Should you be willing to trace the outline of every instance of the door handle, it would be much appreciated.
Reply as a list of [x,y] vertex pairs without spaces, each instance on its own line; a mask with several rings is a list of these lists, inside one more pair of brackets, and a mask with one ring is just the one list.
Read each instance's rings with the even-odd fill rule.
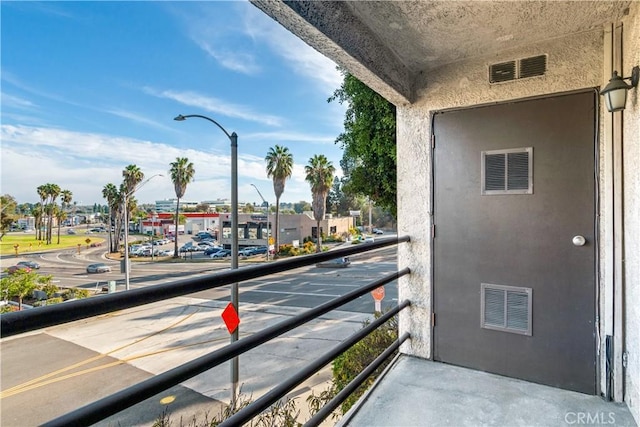
[[575,246],[583,246],[585,245],[587,241],[586,240],[583,236],[579,235],[577,235],[573,237],[572,242]]

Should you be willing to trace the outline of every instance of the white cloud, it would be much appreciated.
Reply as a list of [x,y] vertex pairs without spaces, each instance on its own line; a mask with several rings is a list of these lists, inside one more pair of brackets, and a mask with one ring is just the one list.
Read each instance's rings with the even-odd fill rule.
[[160,129],[167,131],[175,131],[175,129],[157,122],[153,120],[133,112],[117,109],[110,110],[105,110],[105,112],[139,123]]
[[[177,157],[187,157],[194,165],[196,172],[194,181],[188,187],[184,198],[197,201],[230,197],[230,155],[193,149],[177,148],[164,143],[103,134],[77,132],[56,128],[2,125],[0,133],[2,144],[1,193],[13,195],[20,203],[39,201],[35,189],[40,185],[50,182],[73,192],[76,202],[86,204],[103,203],[102,188],[108,183],[120,184],[122,180],[122,171],[128,164],[136,164],[148,177],[162,173],[164,177],[151,180],[135,194],[140,203],[151,203],[157,200],[176,197],[168,173],[169,163]],[[254,183],[261,188],[268,188],[270,181],[266,176],[264,158],[257,156],[240,154],[238,160],[239,202],[260,200],[250,183]],[[310,195],[304,176],[304,166],[295,164],[293,177],[287,184],[283,201],[309,199]]]
[[296,73],[318,83],[321,89],[328,94],[332,94],[334,90],[340,86],[343,79],[341,75],[336,69],[336,64],[308,45],[254,6],[247,5],[246,10],[241,16],[243,20],[243,27],[246,34],[255,40],[266,44],[270,50],[285,60],[293,70]]
[[21,109],[31,109],[37,106],[34,103],[28,100],[2,92],[0,93],[1,101],[3,109],[10,107]]
[[267,114],[263,114],[253,111],[251,107],[229,103],[221,99],[211,97],[190,91],[158,90],[148,87],[144,87],[143,90],[147,94],[161,98],[170,99],[180,103],[184,105],[196,107],[219,115],[241,119],[264,124],[271,126],[281,126],[284,120],[277,116]]
[[317,144],[333,144],[335,140],[335,136],[317,135],[295,132],[257,132],[255,133],[249,133],[241,135],[243,139],[254,141],[277,142],[301,142]]
[[195,39],[195,42],[206,52],[224,67],[234,71],[249,75],[254,75],[260,72],[261,68],[256,63],[254,56],[244,52],[233,51],[226,49],[214,49],[207,41]]
[[67,98],[67,97],[46,91],[34,87],[24,83],[23,81],[5,69],[2,69],[1,77],[3,81],[15,87],[39,97],[52,100],[58,102],[64,103],[70,105],[84,107],[82,105],[72,101]]

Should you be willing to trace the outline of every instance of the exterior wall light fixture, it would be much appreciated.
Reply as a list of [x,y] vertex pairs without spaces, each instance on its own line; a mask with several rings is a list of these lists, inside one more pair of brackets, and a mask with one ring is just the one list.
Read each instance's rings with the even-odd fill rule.
[[[600,94],[604,96],[607,109],[610,112],[621,111],[625,109],[627,94],[628,90],[637,87],[640,80],[640,66],[634,66],[630,77],[619,77],[617,71],[613,71],[612,76],[605,88],[601,90]],[[624,80],[630,80],[630,84],[625,83]]]

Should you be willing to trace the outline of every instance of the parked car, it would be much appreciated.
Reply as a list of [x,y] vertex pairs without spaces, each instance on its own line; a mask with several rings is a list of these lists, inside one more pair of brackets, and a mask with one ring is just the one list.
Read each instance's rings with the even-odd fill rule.
[[210,258],[214,259],[225,258],[231,256],[231,251],[227,249],[219,248],[219,250],[210,254]]
[[196,245],[194,245],[190,242],[188,242],[179,248],[179,252],[191,252],[199,250]]
[[71,235],[76,234],[76,231],[73,229],[67,229],[67,234]]
[[260,247],[256,247],[254,251],[253,250],[254,254],[266,254],[267,252],[267,246],[258,246]]
[[202,239],[211,238],[213,237],[209,232],[205,231],[199,231],[194,237],[194,239]]
[[10,274],[14,274],[21,270],[26,272],[30,272],[31,270],[31,268],[27,266],[23,265],[14,265],[7,268],[7,273]]
[[327,261],[321,262],[316,264],[316,267],[335,268],[345,268],[349,266],[350,265],[350,261],[348,257],[340,257],[342,258],[338,258]]
[[381,235],[385,232],[379,229],[375,228],[372,231],[373,233],[377,235]]
[[214,247],[216,246],[215,243],[208,241],[202,241],[197,244],[197,246],[199,246],[203,249],[201,250],[205,250],[208,248]]
[[18,266],[25,266],[31,269],[39,269],[40,267],[39,263],[38,263],[34,261],[21,261],[16,264]]
[[92,264],[88,265],[86,269],[87,273],[98,273],[111,272],[111,267],[103,263],[94,263],[96,264]]
[[204,249],[204,255],[210,255],[223,249],[220,247],[208,247]]
[[255,251],[255,247],[245,247],[247,248],[240,249],[238,253],[239,256],[244,256],[244,257],[253,255],[255,254],[254,249]]

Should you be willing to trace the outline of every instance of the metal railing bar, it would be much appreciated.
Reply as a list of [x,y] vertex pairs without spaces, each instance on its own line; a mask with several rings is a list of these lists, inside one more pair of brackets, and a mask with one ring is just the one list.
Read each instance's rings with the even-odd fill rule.
[[243,425],[250,420],[278,401],[297,386],[310,377],[345,351],[360,341],[394,316],[403,309],[410,305],[410,301],[406,300],[397,306],[385,313],[366,327],[361,329],[344,340],[338,345],[328,352],[324,354],[310,363],[301,370],[288,379],[282,382],[265,394],[221,423],[218,427],[229,427]]
[[354,392],[359,387],[366,381],[369,376],[385,362],[401,345],[405,341],[410,338],[410,333],[405,333],[382,353],[336,395],[332,400],[328,402],[312,417],[304,424],[304,427],[314,427],[319,425],[325,419]]
[[354,334],[348,337],[338,345],[309,364],[290,378],[282,382],[261,397],[219,424],[219,427],[228,427],[242,425],[275,403],[296,387],[319,371],[324,366],[353,346],[382,325],[402,310],[411,304],[407,299],[397,306],[385,313],[366,327],[361,329]]
[[362,244],[311,255],[302,256],[271,263],[244,267],[238,270],[230,270],[196,278],[187,279],[91,298],[27,310],[2,314],[0,318],[0,330],[2,337],[6,337],[73,321],[147,304],[257,278],[294,269],[337,258],[382,248],[409,241],[409,236],[395,238],[381,239],[371,243]]
[[235,357],[345,304],[380,286],[384,285],[410,273],[410,269],[406,268],[397,272],[385,276],[371,283],[325,303],[319,306],[285,320],[252,335],[241,339],[231,344],[178,366],[90,404],[84,406],[48,422],[43,426],[81,426],[93,424],[107,417],[132,406],[167,389],[225,362]]

